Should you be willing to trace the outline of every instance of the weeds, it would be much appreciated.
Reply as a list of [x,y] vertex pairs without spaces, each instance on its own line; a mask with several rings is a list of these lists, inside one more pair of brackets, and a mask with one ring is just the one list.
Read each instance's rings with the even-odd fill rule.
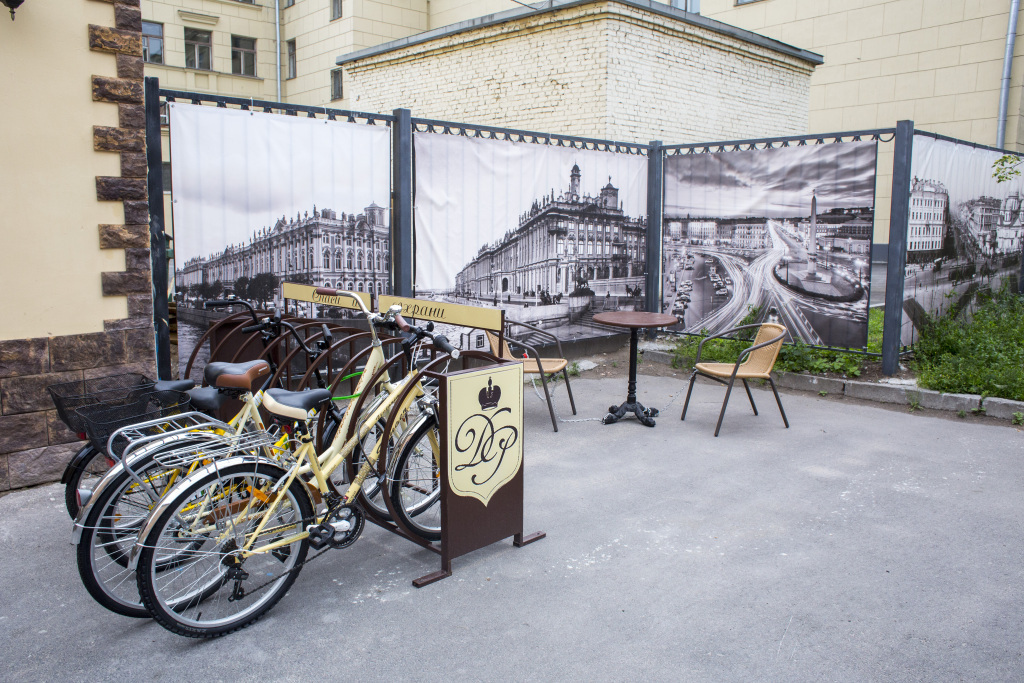
[[1020,425],[1024,425],[1024,412],[1014,412],[1012,416],[1012,424],[1020,426]]

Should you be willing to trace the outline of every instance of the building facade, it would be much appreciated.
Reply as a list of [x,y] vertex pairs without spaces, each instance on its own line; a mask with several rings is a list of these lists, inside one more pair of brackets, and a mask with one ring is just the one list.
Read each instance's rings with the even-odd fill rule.
[[262,274],[271,274],[277,282],[286,281],[378,294],[389,294],[390,233],[384,208],[372,204],[359,214],[340,213],[330,209],[318,210],[314,205],[312,215],[307,211],[291,219],[283,217],[272,226],[255,231],[247,243],[227,246],[223,251],[204,257],[195,257],[185,262],[176,274],[177,289],[182,296],[196,291],[196,285],[220,282],[223,293],[232,294],[240,278],[251,280]]
[[551,195],[539,199],[520,217],[518,226],[493,245],[482,245],[476,257],[456,275],[456,295],[473,298],[502,299],[538,296],[543,292],[551,296],[568,295],[579,288],[588,287],[597,294],[626,295],[643,287],[646,247],[646,219],[625,216],[618,199],[618,190],[610,180],[598,196],[580,195],[580,169],[573,165],[568,190],[557,196]]
[[947,233],[949,200],[948,192],[944,185],[936,181],[913,178],[911,189],[910,210],[907,242],[908,262],[921,262],[938,258],[945,247]]

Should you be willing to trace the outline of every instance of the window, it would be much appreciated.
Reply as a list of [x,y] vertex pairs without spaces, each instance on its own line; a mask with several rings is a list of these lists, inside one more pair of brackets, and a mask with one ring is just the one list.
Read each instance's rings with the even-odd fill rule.
[[338,19],[342,17],[342,0],[331,0],[331,21]]
[[287,74],[286,78],[291,79],[296,78],[297,74],[296,47],[296,43],[295,38],[286,42],[287,50]]
[[283,7],[287,8],[288,7],[294,6],[295,2],[295,0],[285,0],[283,6]]
[[212,69],[212,36],[210,32],[185,27],[184,31],[186,64],[187,68],[208,70]]
[[163,24],[142,21],[142,39],[143,57],[145,62],[163,64]]
[[249,76],[256,76],[256,39],[237,36],[231,36],[232,60],[232,73],[235,74]]
[[169,194],[172,190],[171,179],[171,166],[170,162],[162,162],[162,191]]

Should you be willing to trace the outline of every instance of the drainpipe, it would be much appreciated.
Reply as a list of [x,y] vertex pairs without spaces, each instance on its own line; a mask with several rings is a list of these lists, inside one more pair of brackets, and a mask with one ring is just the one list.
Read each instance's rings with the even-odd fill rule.
[[[274,41],[273,40],[274,53],[279,56],[276,60],[278,63],[278,101],[281,102],[281,0],[273,0],[273,21]],[[1019,2],[1019,0],[1014,0],[1014,2]]]
[[999,114],[996,146],[1004,149],[1011,72],[1017,27],[1020,0],[1011,0],[1011,5],[1006,40],[1006,46],[1000,95]]

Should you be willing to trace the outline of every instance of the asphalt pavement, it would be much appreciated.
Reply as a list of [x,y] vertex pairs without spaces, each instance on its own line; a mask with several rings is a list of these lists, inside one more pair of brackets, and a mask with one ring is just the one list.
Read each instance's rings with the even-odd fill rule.
[[[682,378],[640,377],[639,400],[667,410],[653,429],[629,419],[607,426],[595,421],[565,423],[553,434],[545,406],[528,390],[526,408],[526,533],[543,529],[548,538],[519,549],[507,540],[454,561],[454,576],[418,590],[410,581],[439,567],[438,557],[378,528],[369,528],[353,547],[332,552],[306,566],[288,595],[257,624],[221,639],[201,642],[173,635],[152,621],[121,618],[95,604],[79,583],[60,487],[45,486],[0,497],[0,680],[370,680],[1019,681],[1024,665],[1024,433],[1017,427],[967,423],[800,394],[782,395],[793,428],[784,429],[770,392],[754,390],[761,414],[755,418],[742,391],[734,393],[719,439],[712,436],[723,389],[699,384],[686,421],[680,422]],[[598,418],[626,393],[622,378],[574,380],[580,415],[571,416],[561,385],[555,401],[565,419]]]

